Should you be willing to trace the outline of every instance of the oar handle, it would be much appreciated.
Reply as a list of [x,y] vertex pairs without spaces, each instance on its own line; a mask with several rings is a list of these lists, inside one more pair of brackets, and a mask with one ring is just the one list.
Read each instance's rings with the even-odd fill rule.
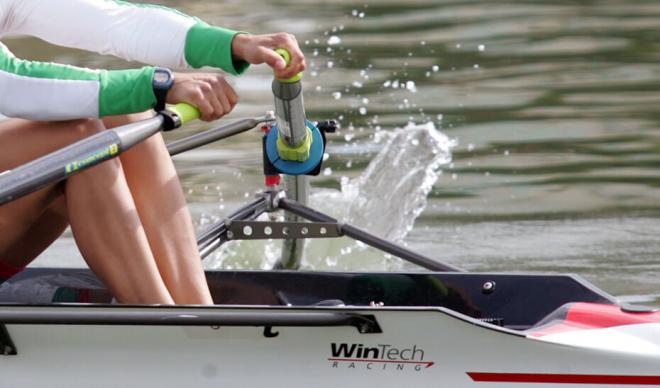
[[190,122],[198,119],[201,117],[201,113],[198,108],[186,103],[181,103],[168,107],[167,109],[174,113],[178,115],[181,121],[181,125],[184,125]]
[[[279,54],[285,61],[286,66],[289,66],[291,62],[291,56],[289,52],[289,51],[283,48],[278,48],[274,51]],[[279,79],[277,80],[283,83],[294,83],[300,81],[302,77],[303,73],[301,72],[288,79]]]

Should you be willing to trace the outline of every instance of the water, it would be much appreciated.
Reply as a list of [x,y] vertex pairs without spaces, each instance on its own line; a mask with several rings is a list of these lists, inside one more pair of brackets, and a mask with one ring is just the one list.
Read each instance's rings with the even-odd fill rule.
[[[614,0],[507,2],[495,6],[484,0],[345,1],[320,3],[307,0],[259,2],[258,1],[163,1],[218,24],[259,33],[286,29],[296,34],[308,58],[309,69],[304,77],[306,109],[310,118],[336,118],[343,124],[339,133],[331,136],[326,171],[312,181],[314,188],[340,191],[344,182],[358,179],[383,145],[374,145],[374,138],[411,123],[432,123],[456,143],[453,159],[431,187],[425,206],[404,241],[411,247],[472,271],[576,272],[609,292],[628,300],[660,305],[660,189],[660,133],[658,107],[660,100],[660,3],[654,1],[619,2]],[[261,184],[257,133],[250,133],[175,158],[198,226],[209,223],[251,198]],[[7,42],[18,56],[90,66],[122,67],[127,65],[116,59],[52,47],[33,40],[20,39]],[[244,77],[232,80],[243,101],[231,117],[255,116],[272,107],[269,70],[255,67]],[[364,263],[361,247],[352,247],[350,254],[342,243],[345,255],[322,257],[306,264],[335,269],[412,268],[382,256]],[[214,261],[213,265],[248,267],[264,265],[262,246],[251,248],[237,247],[236,260]],[[74,251],[70,239],[63,239],[40,263],[70,263]],[[172,136],[177,137],[209,126],[198,124]],[[385,225],[388,218],[371,221],[375,225]]]

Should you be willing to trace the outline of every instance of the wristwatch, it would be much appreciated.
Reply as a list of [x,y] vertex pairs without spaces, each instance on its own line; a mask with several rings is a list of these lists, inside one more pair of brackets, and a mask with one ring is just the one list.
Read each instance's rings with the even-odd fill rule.
[[156,67],[154,73],[153,79],[152,81],[153,91],[157,101],[155,108],[156,111],[159,112],[165,109],[165,106],[168,92],[172,86],[174,82],[174,76],[171,70],[166,68]]

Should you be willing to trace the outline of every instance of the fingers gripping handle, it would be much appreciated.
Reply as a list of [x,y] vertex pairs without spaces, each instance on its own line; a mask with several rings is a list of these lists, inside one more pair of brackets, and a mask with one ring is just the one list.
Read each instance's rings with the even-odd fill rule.
[[[275,49],[275,52],[279,54],[285,61],[286,66],[289,66],[291,62],[291,56],[287,49],[281,48],[277,48],[279,49]],[[302,76],[303,73],[301,72],[290,78],[286,79],[279,79],[277,80],[283,83],[293,83],[298,82],[301,80]]]

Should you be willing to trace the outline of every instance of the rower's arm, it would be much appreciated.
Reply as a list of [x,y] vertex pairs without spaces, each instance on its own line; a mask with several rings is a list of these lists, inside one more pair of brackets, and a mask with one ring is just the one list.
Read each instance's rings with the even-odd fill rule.
[[156,102],[152,86],[154,68],[150,67],[128,70],[95,70],[71,66],[22,60],[14,57],[4,45],[0,44],[0,113],[12,117],[47,121],[102,117],[109,115],[124,114],[144,111],[153,108]]
[[197,19],[168,8],[154,5],[140,5],[114,0],[5,0],[1,3],[4,19],[0,25],[0,33],[11,33],[35,36],[54,44],[114,55],[125,59],[172,68],[198,68],[204,66],[216,67],[233,74],[240,74],[249,66],[246,62],[233,59],[231,48],[233,39],[237,32],[223,28],[213,27]]
[[[210,26],[200,21],[167,8],[154,6],[140,6],[113,0],[1,0],[0,5],[0,34],[22,34],[35,36],[55,44],[89,50],[156,65],[177,68],[210,66],[220,68],[232,74],[240,74],[249,66],[246,62],[233,59],[231,49],[232,41],[237,32]],[[154,107],[156,100],[152,90],[153,66],[139,69],[107,71],[86,69],[70,66],[21,60],[15,57],[0,43],[0,112],[8,116],[37,120],[58,120],[99,117],[144,111]]]

